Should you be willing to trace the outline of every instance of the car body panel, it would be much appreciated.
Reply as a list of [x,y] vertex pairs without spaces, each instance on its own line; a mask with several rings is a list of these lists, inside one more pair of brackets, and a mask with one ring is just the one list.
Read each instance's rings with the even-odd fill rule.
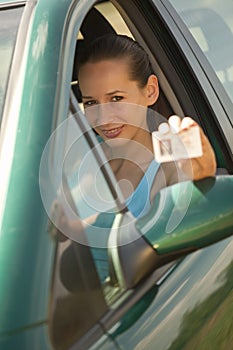
[[39,323],[25,329],[20,329],[15,332],[11,333],[6,333],[0,337],[0,345],[1,349],[21,349],[19,350],[28,349],[52,349],[52,345],[48,336],[47,325],[46,323]]
[[[21,70],[22,75],[18,74],[18,82],[16,77],[10,77],[9,88],[8,92],[15,96],[15,104],[8,107],[8,97],[6,97],[5,113],[3,117],[4,137],[1,141],[1,150],[7,142],[8,158],[2,164],[5,174],[12,173],[7,186],[3,180],[1,192],[8,195],[4,204],[4,194],[1,198],[1,203],[6,214],[1,224],[1,259],[1,275],[5,279],[1,283],[1,299],[9,299],[1,313],[0,318],[4,319],[4,328],[1,326],[1,332],[7,332],[14,329],[23,328],[30,324],[46,321],[48,310],[48,300],[54,250],[54,244],[47,232],[48,217],[43,207],[40,195],[38,174],[40,161],[43,149],[49,137],[52,127],[53,104],[51,102],[55,95],[58,63],[61,35],[55,33],[61,33],[66,11],[71,1],[62,2],[57,15],[53,10],[55,1],[42,2],[35,8],[36,1],[30,1],[25,9],[25,18],[19,33],[19,42],[28,41],[31,45],[25,45],[24,60],[19,60],[17,56],[17,48],[21,53],[21,47],[16,48],[15,59],[12,69]],[[20,88],[22,92],[21,101],[17,94]],[[17,286],[16,295],[8,292],[13,290]],[[53,45],[49,45],[49,41],[53,41]],[[54,15],[47,18],[49,13]],[[22,284],[22,276],[24,276],[24,281]],[[12,123],[16,124],[12,129]],[[21,36],[26,34],[26,38]],[[55,63],[51,67],[51,62]],[[11,138],[11,143],[7,141]]]
[[[134,323],[131,328],[121,334],[119,334],[117,329],[113,330],[113,335],[122,349],[143,349],[147,350],[152,349],[211,349],[229,349],[232,341],[232,305],[233,287],[231,278],[233,263],[232,251],[233,247],[233,241],[232,238],[192,254],[183,260],[172,273],[159,286],[158,291],[151,305],[146,309],[137,322]],[[224,309],[229,309],[228,318],[219,317]],[[215,331],[223,336],[219,336],[215,345]],[[228,321],[229,326],[225,326]]]

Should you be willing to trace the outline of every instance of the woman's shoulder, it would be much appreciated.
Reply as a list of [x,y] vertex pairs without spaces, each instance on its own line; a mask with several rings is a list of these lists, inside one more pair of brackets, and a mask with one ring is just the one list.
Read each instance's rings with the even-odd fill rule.
[[159,168],[153,181],[153,186],[152,184],[150,196],[151,200],[152,201],[156,194],[162,189],[175,183],[177,183],[178,179],[178,170],[176,164],[173,162],[165,162],[167,163],[162,163]]

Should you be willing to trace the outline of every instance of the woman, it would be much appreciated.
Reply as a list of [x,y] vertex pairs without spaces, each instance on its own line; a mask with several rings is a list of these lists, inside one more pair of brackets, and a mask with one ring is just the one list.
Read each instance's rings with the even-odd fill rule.
[[[86,115],[94,129],[103,141],[103,147],[112,169],[127,201],[128,207],[135,217],[143,216],[148,210],[152,199],[161,188],[187,179],[198,180],[215,174],[216,166],[215,155],[208,140],[200,128],[200,133],[203,153],[201,157],[175,162],[170,162],[159,164],[154,160],[152,137],[147,125],[147,108],[155,104],[159,95],[159,90],[157,77],[153,73],[149,57],[143,48],[136,42],[127,36],[110,34],[99,38],[86,48],[78,64],[78,79]],[[182,119],[176,116],[171,116],[168,121],[168,126],[179,132],[191,128],[197,124],[194,120],[188,117]],[[164,123],[160,128],[164,128]]]

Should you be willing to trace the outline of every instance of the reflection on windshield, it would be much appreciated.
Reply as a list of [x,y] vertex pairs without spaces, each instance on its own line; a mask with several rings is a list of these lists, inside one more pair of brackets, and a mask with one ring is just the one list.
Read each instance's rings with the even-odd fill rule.
[[0,68],[0,122],[2,118],[1,116],[3,108],[4,100],[8,78],[12,58],[16,37],[17,31],[22,13],[23,7],[18,8],[14,8],[0,11],[0,63],[1,61]]
[[212,66],[232,101],[233,101],[233,63],[232,59],[233,55],[233,2],[230,0],[225,0],[224,2],[216,0],[198,0],[194,2],[183,0],[170,0],[172,4],[181,16],[188,28]]

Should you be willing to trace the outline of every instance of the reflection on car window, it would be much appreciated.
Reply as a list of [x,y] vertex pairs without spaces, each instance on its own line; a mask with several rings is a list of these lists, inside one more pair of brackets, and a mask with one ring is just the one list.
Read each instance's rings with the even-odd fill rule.
[[[102,172],[101,167],[104,163],[105,157],[103,159],[103,164],[99,164],[95,157],[95,152],[102,152],[101,146],[97,140],[93,148],[91,148],[87,140],[88,135],[83,133],[77,124],[76,120],[81,118],[81,114],[79,117],[70,119],[70,124],[67,130],[67,135],[66,139],[68,143],[65,147],[67,151],[65,155],[63,172],[66,178],[70,193],[80,220],[85,230],[85,235],[92,254],[95,265],[107,299],[118,293],[118,289],[116,285],[111,287],[109,283],[108,242],[110,232],[116,216],[118,212],[116,201],[111,192],[108,184]],[[91,134],[94,131],[90,130]]]
[[233,102],[233,63],[232,59],[233,55],[233,19],[232,15],[233,11],[233,2],[230,0],[226,0],[223,2],[215,0],[208,1],[198,0],[194,2],[183,0],[170,0],[172,4],[181,16],[184,21],[205,55],[211,64],[221,82],[232,100]]
[[[75,118],[70,118],[67,126],[66,147],[66,153],[63,165],[63,171],[66,176],[69,187],[76,207],[82,220],[84,220],[95,214],[114,210],[115,202],[103,176],[100,167],[95,158],[93,152],[90,148],[84,134],[77,125]],[[101,152],[101,147],[99,143],[94,146],[96,150]]]
[[[85,123],[85,116],[81,112],[75,116],[70,113],[69,117],[55,130],[45,148],[40,167],[40,186],[43,203],[51,221],[55,224],[59,231],[51,232],[49,227],[49,232],[55,236],[57,242],[51,296],[50,319],[49,323],[51,339],[55,349],[66,348],[85,334],[108,311],[108,305],[116,300],[123,293],[116,281],[112,282],[109,276],[110,272],[108,258],[108,239],[115,217],[118,213],[116,201],[102,172],[99,160],[94,152],[101,154],[100,145],[91,128],[86,127],[85,131],[81,122]],[[91,146],[89,138],[94,138]],[[53,213],[57,217],[57,221],[53,217]]]
[[1,61],[0,68],[0,122],[2,118],[1,118],[6,89],[9,72],[12,58],[15,42],[20,19],[23,11],[23,7],[16,8],[5,10],[0,10],[0,63]]
[[[50,219],[63,235],[64,240],[70,239],[76,245],[86,246],[90,250],[95,266],[96,271],[104,293],[107,300],[111,299],[111,301],[122,292],[119,288],[115,280],[113,284],[110,278],[110,272],[108,258],[108,241],[110,232],[119,213],[118,204],[111,191],[111,188],[102,171],[102,167],[104,167],[106,160],[102,151],[103,158],[101,161],[101,146],[93,131],[88,125],[84,116],[80,110],[79,115],[75,116],[70,115],[68,119],[55,130],[45,148],[42,159],[40,169],[40,173],[41,193],[43,202]],[[87,124],[87,129],[83,133],[83,128],[78,124],[82,121]],[[88,138],[93,138],[93,146]],[[99,159],[96,158],[96,153],[99,153]]]

